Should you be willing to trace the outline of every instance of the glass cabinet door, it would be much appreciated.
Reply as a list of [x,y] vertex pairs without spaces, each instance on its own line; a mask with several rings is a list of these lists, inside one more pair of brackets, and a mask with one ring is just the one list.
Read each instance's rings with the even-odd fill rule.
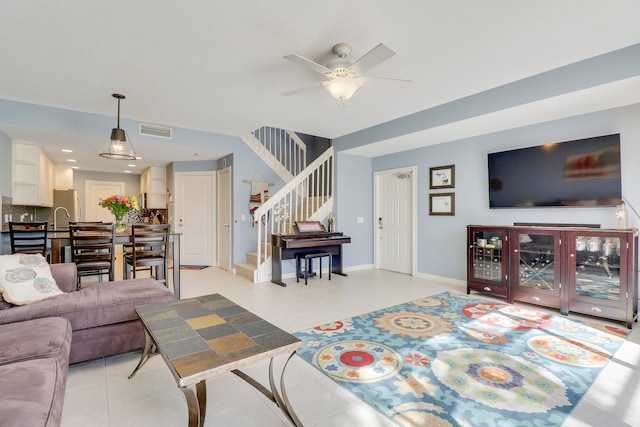
[[512,266],[512,281],[518,289],[524,292],[533,293],[539,292],[559,296],[560,292],[560,267],[561,263],[560,250],[560,237],[557,232],[532,229],[524,229],[522,230],[512,230],[511,237],[511,245],[513,249]]
[[575,297],[585,297],[611,301],[620,301],[622,297],[621,292],[621,271],[625,271],[621,266],[625,259],[621,255],[621,245],[626,245],[626,240],[614,235],[575,233],[575,249],[570,256],[575,261],[575,284],[573,293]]
[[471,234],[471,238],[472,262],[473,262],[472,275],[473,279],[496,282],[503,282],[505,279],[505,259],[503,256],[503,246],[505,238],[505,232],[479,229],[474,229]]

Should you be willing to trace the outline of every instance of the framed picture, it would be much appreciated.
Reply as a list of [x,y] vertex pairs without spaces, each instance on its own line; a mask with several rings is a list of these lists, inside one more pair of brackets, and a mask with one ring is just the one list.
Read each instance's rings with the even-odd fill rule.
[[430,194],[429,205],[429,215],[455,216],[455,193],[441,193],[437,194]]
[[447,166],[443,166],[430,168],[430,189],[434,189],[455,188],[455,165],[449,165]]

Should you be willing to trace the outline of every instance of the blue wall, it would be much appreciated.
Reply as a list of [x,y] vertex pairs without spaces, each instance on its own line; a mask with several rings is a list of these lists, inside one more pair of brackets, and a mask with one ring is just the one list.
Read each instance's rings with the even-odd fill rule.
[[[338,225],[346,234],[359,236],[344,248],[347,267],[373,263],[372,236],[361,235],[359,225],[354,223],[357,216],[365,216],[369,234],[373,233],[372,221],[373,211],[373,172],[415,165],[418,171],[417,273],[441,276],[463,280],[466,276],[466,224],[510,224],[516,222],[579,223],[597,223],[605,227],[616,228],[616,207],[583,208],[488,209],[487,154],[491,152],[537,145],[550,142],[584,138],[615,133],[621,133],[622,175],[623,196],[633,208],[640,209],[640,169],[638,165],[640,154],[640,104],[481,136],[370,159],[339,153],[337,167],[339,194]],[[456,168],[455,193],[455,216],[429,216],[429,167],[454,164]],[[640,217],[632,212],[629,226],[640,227]]]
[[[343,246],[345,266],[367,266],[373,263],[373,180],[371,159],[338,152],[336,156],[336,198],[334,211],[336,211],[336,230],[352,238],[352,243]],[[357,223],[358,216],[364,219],[363,223]]]

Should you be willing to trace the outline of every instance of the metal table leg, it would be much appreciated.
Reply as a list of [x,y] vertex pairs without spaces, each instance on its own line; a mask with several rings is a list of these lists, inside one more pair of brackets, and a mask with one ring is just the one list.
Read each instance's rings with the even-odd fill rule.
[[188,427],[203,427],[206,413],[206,380],[202,380],[196,384],[196,393],[190,387],[180,387],[186,399],[188,408]]
[[145,328],[145,344],[140,360],[135,368],[128,378],[131,379],[144,364],[153,356],[157,353],[155,344],[149,334]]
[[273,362],[273,358],[271,358],[269,368],[269,376],[270,390],[240,370],[233,370],[232,372],[247,382],[263,394],[278,406],[284,414],[292,423],[295,427],[302,427],[303,425],[289,402],[284,383],[284,374],[287,366],[292,357],[297,353],[293,351],[287,360],[282,370],[280,377],[280,387],[282,395],[278,392],[274,378]]

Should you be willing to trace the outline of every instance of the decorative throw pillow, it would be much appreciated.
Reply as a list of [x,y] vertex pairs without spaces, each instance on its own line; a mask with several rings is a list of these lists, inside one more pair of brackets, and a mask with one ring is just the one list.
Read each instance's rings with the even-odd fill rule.
[[12,255],[4,255],[0,256],[0,288],[4,301],[17,305],[22,305],[32,303],[63,294],[57,285],[52,276],[49,265],[44,257],[40,254],[16,254]]

